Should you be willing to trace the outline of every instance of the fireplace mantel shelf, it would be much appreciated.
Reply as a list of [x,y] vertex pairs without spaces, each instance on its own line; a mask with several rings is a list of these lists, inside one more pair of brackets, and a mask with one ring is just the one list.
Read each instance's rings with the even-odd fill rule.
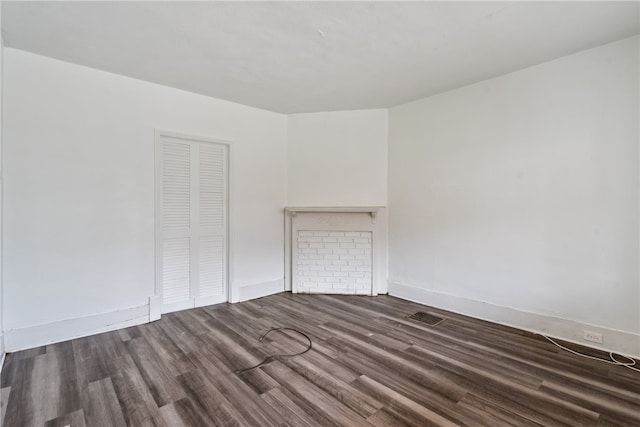
[[329,213],[350,213],[348,212],[357,213],[377,213],[379,209],[384,208],[381,206],[366,207],[358,206],[339,206],[337,207],[286,207],[285,210],[292,214],[305,212],[318,213],[326,212]]
[[356,206],[341,206],[337,207],[286,207],[285,211],[294,218],[297,213],[369,213],[373,222],[375,222],[377,213],[379,209],[384,208],[379,206],[368,207]]

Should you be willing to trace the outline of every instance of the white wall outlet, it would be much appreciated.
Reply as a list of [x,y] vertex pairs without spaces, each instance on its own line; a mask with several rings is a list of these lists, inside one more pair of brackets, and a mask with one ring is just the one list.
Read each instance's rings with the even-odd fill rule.
[[600,333],[584,330],[584,334],[583,339],[591,342],[603,344],[603,335]]

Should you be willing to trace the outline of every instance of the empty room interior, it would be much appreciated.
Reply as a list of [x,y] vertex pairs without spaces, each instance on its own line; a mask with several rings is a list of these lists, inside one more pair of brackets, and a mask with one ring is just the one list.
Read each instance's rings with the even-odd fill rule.
[[9,427],[212,426],[640,426],[640,1],[305,2],[1,1],[0,88],[1,128],[0,425]]

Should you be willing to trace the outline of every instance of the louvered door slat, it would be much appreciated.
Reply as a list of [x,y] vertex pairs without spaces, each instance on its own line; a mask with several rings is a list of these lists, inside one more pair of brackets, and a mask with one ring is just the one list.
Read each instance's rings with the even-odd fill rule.
[[208,146],[200,145],[199,162],[200,169],[199,184],[199,196],[200,204],[199,208],[200,218],[199,224],[201,229],[218,227],[222,227],[224,223],[224,153],[224,148],[212,145]]
[[190,300],[190,284],[191,280],[190,269],[190,238],[175,238],[165,240],[163,247],[163,267],[162,271],[163,277],[163,304],[172,304]]
[[224,243],[223,236],[213,236],[201,237],[200,242],[200,259],[199,278],[200,282],[199,293],[199,298],[213,298],[224,294],[224,286],[225,282],[224,271]]
[[163,160],[162,169],[162,225],[165,230],[172,229],[185,229],[190,227],[191,171],[191,145],[187,143],[168,142],[164,142],[162,156]]

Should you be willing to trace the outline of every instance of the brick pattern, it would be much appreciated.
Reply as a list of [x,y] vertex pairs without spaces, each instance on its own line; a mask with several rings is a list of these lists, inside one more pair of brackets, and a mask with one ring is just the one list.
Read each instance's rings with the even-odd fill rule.
[[298,253],[297,270],[297,277],[298,291],[304,293],[369,294],[371,290],[372,276],[372,232],[322,231],[299,231],[297,238]]

